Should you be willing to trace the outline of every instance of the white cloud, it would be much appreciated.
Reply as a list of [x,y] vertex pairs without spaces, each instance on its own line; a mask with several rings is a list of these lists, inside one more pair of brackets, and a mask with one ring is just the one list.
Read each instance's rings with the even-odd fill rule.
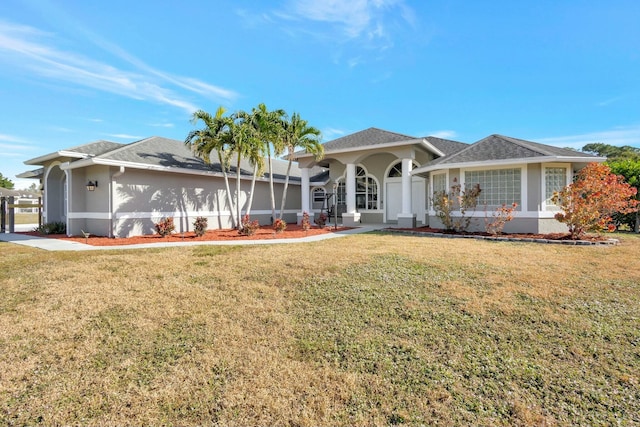
[[132,70],[121,69],[104,62],[98,61],[76,53],[60,50],[55,47],[51,36],[31,27],[20,26],[0,21],[0,61],[5,61],[16,67],[24,68],[33,73],[55,81],[64,81],[73,85],[78,85],[142,101],[151,101],[174,106],[184,110],[190,114],[198,109],[192,102],[178,93],[176,87],[195,94],[225,103],[235,100],[237,95],[234,91],[209,84],[190,77],[174,76],[155,69],[149,66],[117,46],[109,43],[90,33],[90,39],[97,45],[133,66]]
[[326,128],[322,130],[321,129],[322,134],[322,138],[324,142],[326,142],[340,137],[344,135],[345,135],[346,132],[342,130],[333,128]]
[[4,144],[0,144],[0,149],[3,150],[11,150],[9,151],[0,151],[0,157],[6,158],[11,157],[22,157],[23,155],[22,153],[18,153],[12,150],[15,150],[15,147],[9,146]]
[[23,144],[28,143],[27,141],[19,137],[18,137],[11,135],[4,134],[0,134],[0,142],[6,142]]
[[640,146],[640,124],[634,126],[616,127],[612,129],[582,134],[540,138],[532,140],[542,143],[554,146],[563,147],[568,147],[576,149],[580,149],[584,146],[591,143],[601,143],[618,146],[627,145],[636,146]]
[[76,131],[76,130],[59,126],[54,126],[47,128],[52,131],[66,133],[75,133]]
[[452,130],[438,130],[440,131],[431,132],[426,135],[444,139],[449,139],[457,137],[457,132]]
[[109,136],[114,138],[130,140],[139,140],[144,138],[145,137],[135,135],[123,134],[106,134]]
[[[289,0],[286,13],[282,10],[270,12],[275,21],[280,21],[280,28],[288,34],[295,36],[302,34],[313,37],[323,43],[331,44],[334,52],[337,44],[353,43],[357,46],[373,50],[383,51],[393,46],[398,28],[415,27],[416,18],[412,9],[406,5],[404,0],[325,0],[321,1],[313,0]],[[363,63],[357,55],[348,55],[347,66],[353,67]],[[247,13],[243,12],[243,19],[248,20]]]
[[291,3],[296,16],[316,21],[336,24],[342,28],[343,34],[351,38],[358,37],[368,28],[372,19],[372,13],[371,6],[376,7],[376,5],[366,0],[354,0],[350,1],[338,0],[326,0],[322,1],[312,0],[298,0]]
[[625,98],[624,96],[617,96],[597,103],[596,105],[601,107],[605,107],[615,103]]
[[172,123],[152,123],[148,125],[154,127],[171,128],[175,127],[176,126]]

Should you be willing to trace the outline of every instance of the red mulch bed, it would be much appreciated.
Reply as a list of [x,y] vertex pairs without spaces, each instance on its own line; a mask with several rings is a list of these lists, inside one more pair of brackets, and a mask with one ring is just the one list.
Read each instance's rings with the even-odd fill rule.
[[[504,233],[493,237],[518,238],[536,239],[557,240],[571,240],[570,234],[568,233],[549,233],[545,234],[523,233]],[[428,227],[419,227],[417,228],[395,228],[391,230],[397,230],[428,233],[435,233],[455,235],[465,235],[488,236],[492,236],[491,234],[484,232],[458,232],[432,228]],[[608,240],[608,236],[593,234],[584,236],[579,240],[592,241],[604,241]]]
[[82,236],[76,236],[68,237],[65,235],[45,235],[35,232],[26,232],[21,234],[79,242],[95,246],[113,246],[152,243],[179,242],[220,241],[268,240],[297,238],[332,233],[336,231],[342,231],[350,229],[349,227],[338,227],[337,230],[333,227],[326,227],[322,229],[314,227],[305,232],[299,225],[288,225],[285,231],[276,234],[273,228],[267,226],[259,228],[253,236],[245,236],[238,234],[238,231],[234,229],[229,229],[207,230],[204,236],[198,238],[193,232],[175,233],[167,237],[163,237],[157,234],[137,236],[125,238],[112,238],[92,235],[87,239]]

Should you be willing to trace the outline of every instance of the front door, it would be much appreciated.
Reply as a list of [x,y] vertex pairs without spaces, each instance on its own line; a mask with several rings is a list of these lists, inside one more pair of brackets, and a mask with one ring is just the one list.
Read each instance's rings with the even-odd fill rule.
[[[395,178],[388,178],[386,184],[386,221],[396,221],[399,213],[402,213],[402,186],[401,179]],[[426,193],[425,179],[418,177],[412,177],[412,213],[417,214],[417,220],[424,224],[426,211],[425,207]]]

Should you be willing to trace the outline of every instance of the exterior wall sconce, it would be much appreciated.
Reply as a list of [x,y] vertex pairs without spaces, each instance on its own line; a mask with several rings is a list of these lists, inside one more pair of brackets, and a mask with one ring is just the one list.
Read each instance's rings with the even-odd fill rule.
[[90,191],[94,191],[98,186],[98,182],[97,180],[95,181],[88,181],[88,183],[86,185],[87,190]]

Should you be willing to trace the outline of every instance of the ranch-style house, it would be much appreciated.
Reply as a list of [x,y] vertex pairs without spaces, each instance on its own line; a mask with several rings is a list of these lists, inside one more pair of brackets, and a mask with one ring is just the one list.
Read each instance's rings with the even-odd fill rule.
[[[426,225],[436,228],[442,227],[433,209],[432,200],[434,192],[449,190],[453,185],[480,185],[481,191],[478,206],[471,214],[476,219],[472,226],[477,230],[484,230],[484,219],[503,204],[518,203],[514,219],[506,225],[505,232],[544,233],[566,231],[566,226],[553,219],[557,208],[550,202],[553,192],[570,183],[574,174],[590,162],[601,162],[607,159],[580,152],[500,135],[492,135],[470,144],[430,136],[418,138],[375,128],[365,130],[324,143],[324,157],[319,160],[304,151],[295,154],[284,213],[286,222],[299,221],[305,211],[312,217],[322,214],[339,215],[343,224],[349,226],[372,223],[404,228]],[[154,224],[164,217],[173,217],[179,232],[191,230],[196,216],[208,217],[209,228],[231,228],[233,214],[228,203],[220,164],[212,160],[210,164],[195,156],[183,142],[156,136],[125,144],[106,141],[98,141],[36,157],[24,163],[41,167],[20,176],[40,179],[43,191],[43,214],[45,223],[59,221],[66,223],[68,235],[78,235],[83,231],[110,237],[125,237],[154,233]],[[264,174],[257,179],[250,217],[268,225],[272,220],[268,175]],[[233,183],[238,172],[242,181],[240,203],[245,212],[254,167],[244,160],[239,171],[230,170],[230,179]],[[272,168],[277,202],[281,199],[288,161],[276,160]],[[231,183],[231,190],[235,199],[235,184]]]

